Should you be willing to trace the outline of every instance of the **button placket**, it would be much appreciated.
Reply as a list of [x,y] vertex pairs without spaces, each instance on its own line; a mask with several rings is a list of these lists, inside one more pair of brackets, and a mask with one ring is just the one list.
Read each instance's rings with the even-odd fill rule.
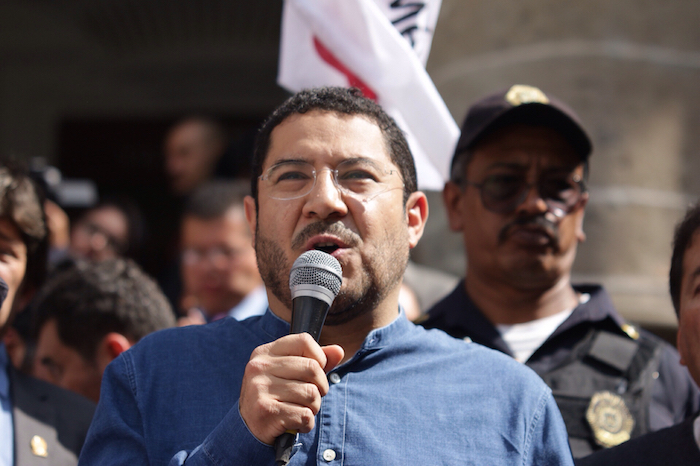
[[318,416],[318,426],[319,430],[317,460],[322,464],[339,464],[342,462],[344,438],[346,415],[345,411],[346,407],[345,399],[346,393],[347,375],[343,376],[335,372],[331,372],[328,376],[329,384],[329,391],[323,398],[321,409]]

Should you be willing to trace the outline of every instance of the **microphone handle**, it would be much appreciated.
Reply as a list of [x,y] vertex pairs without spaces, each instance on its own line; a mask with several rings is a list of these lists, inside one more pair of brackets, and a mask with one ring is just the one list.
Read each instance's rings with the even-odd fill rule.
[[[293,299],[293,304],[291,326],[290,334],[309,333],[318,342],[321,331],[329,308],[329,304],[322,300],[309,296],[300,296]],[[276,465],[287,465],[290,459],[297,432],[295,431],[287,431],[275,439]]]
[[325,301],[309,296],[300,296],[293,299],[293,304],[290,334],[309,333],[318,342],[321,331],[330,305]]

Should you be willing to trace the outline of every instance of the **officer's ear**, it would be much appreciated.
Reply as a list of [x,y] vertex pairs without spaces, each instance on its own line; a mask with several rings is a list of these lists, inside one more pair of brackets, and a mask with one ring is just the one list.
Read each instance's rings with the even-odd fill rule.
[[463,201],[464,193],[459,185],[452,181],[447,181],[443,190],[443,199],[448,219],[449,228],[453,231],[457,232],[463,230],[465,223],[463,211]]
[[577,212],[576,213],[577,217],[576,222],[576,237],[579,243],[583,243],[586,239],[586,235],[583,229],[583,225],[585,214],[585,208],[589,199],[589,194],[587,191],[582,194],[582,198],[576,208]]

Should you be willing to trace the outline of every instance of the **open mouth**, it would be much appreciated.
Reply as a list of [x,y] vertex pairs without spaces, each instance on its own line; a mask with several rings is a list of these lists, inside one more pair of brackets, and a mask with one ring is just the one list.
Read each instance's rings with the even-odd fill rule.
[[321,242],[314,245],[312,249],[319,250],[326,253],[331,254],[338,249],[340,249],[338,245],[332,242]]

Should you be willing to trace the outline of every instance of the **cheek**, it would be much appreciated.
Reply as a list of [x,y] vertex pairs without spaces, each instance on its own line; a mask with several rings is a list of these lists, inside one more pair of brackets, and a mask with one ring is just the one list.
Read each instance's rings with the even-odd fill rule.
[[17,260],[12,262],[4,263],[0,264],[0,276],[8,285],[9,289],[7,301],[10,301],[9,297],[14,295],[19,287],[26,270],[26,265]]
[[265,209],[261,206],[258,216],[258,222],[257,224],[260,234],[267,238],[282,237],[287,234],[287,241],[291,241],[291,233],[296,227],[297,222],[300,217],[300,207],[295,203],[291,201],[284,203],[281,200],[279,205],[269,205]]
[[499,234],[507,223],[507,220],[496,214],[485,212],[478,213],[473,210],[470,210],[465,213],[464,220],[463,234],[466,247],[472,250],[476,248],[492,248],[497,247]]

